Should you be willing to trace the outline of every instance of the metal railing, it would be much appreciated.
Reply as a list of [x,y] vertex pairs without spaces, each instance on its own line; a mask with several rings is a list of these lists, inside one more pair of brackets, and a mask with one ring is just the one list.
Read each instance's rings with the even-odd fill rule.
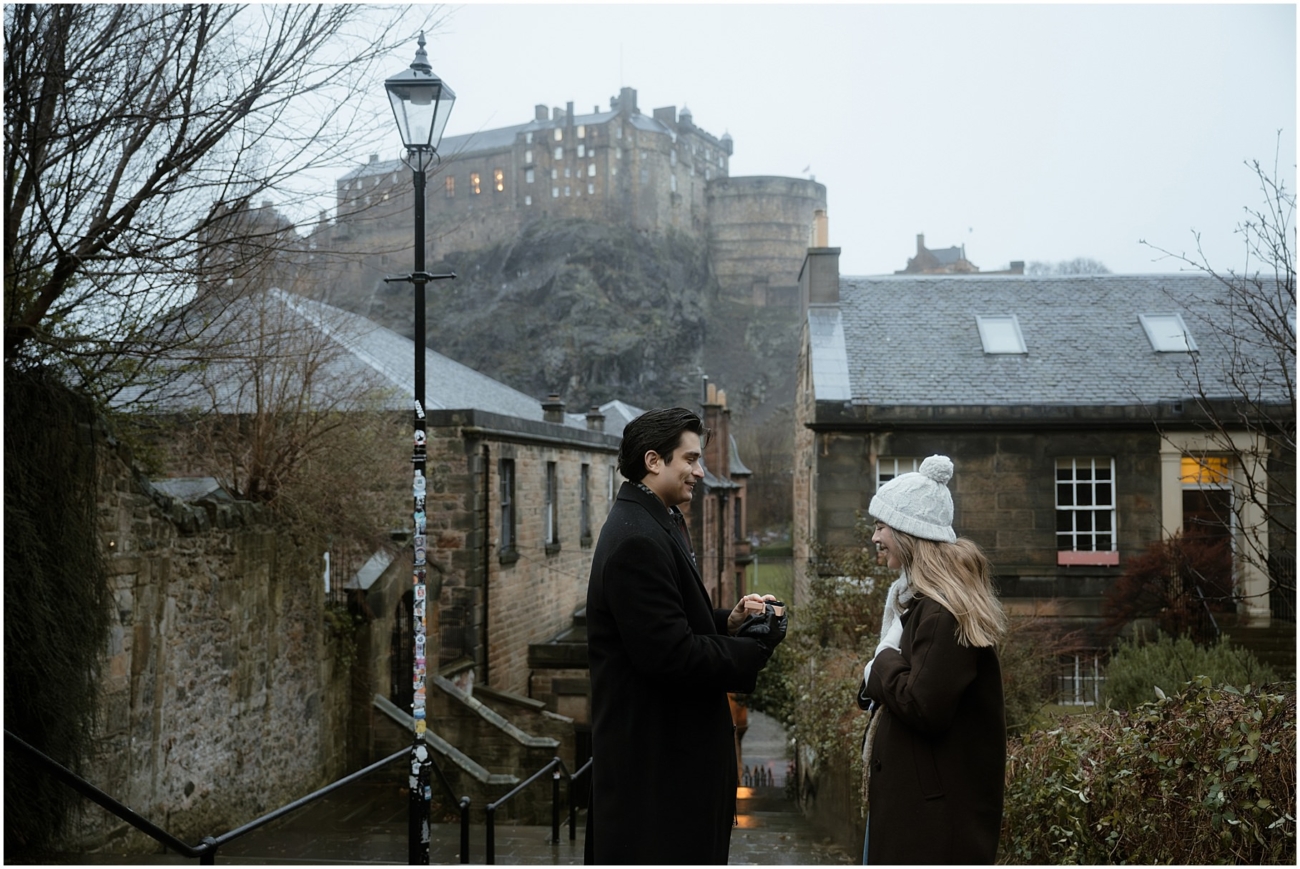
[[[186,857],[199,859],[201,865],[214,865],[217,850],[222,846],[377,770],[403,759],[409,759],[411,751],[406,748],[242,826],[219,836],[204,837],[198,845],[189,845],[137,813],[6,729],[5,734],[6,745],[19,749],[34,759],[55,777],[164,846]],[[461,863],[469,863],[469,798],[463,795],[458,801],[460,817]],[[434,763],[434,769],[446,792],[454,802],[457,798],[440,768]]]
[[568,777],[569,836],[570,842],[576,839],[576,819],[577,808],[573,796],[573,786],[576,779],[589,772],[592,766],[592,759],[588,759],[577,771],[570,773],[560,757],[553,757],[551,761],[499,799],[486,805],[486,864],[495,864],[495,813],[499,808],[548,772],[552,772],[551,816],[551,845],[559,845],[559,800],[560,780],[562,775]]

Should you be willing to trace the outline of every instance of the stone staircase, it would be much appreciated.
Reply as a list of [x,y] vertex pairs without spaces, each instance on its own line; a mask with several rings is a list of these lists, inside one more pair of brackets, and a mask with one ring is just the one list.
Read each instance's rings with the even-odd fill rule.
[[1231,646],[1248,649],[1261,661],[1270,665],[1284,681],[1294,681],[1296,677],[1296,650],[1297,636],[1296,623],[1273,618],[1268,626],[1248,626],[1238,624],[1235,614],[1219,617],[1221,631],[1228,636]]

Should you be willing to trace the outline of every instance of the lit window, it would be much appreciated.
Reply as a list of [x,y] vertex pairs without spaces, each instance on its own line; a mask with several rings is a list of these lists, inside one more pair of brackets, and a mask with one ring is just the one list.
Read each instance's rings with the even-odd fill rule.
[[559,190],[558,186],[553,186],[552,190],[552,194],[553,198],[558,198],[559,194]]
[[595,177],[596,173],[596,165],[593,163],[589,164],[587,176],[591,177]]
[[554,159],[558,161],[563,159],[563,150],[562,146],[556,146],[554,153]]
[[1179,313],[1169,314],[1140,314],[1139,319],[1142,324],[1153,349],[1157,352],[1196,352],[1197,346]]
[[554,131],[554,140],[558,142],[562,141],[563,133],[563,129],[557,127]]
[[1225,485],[1228,480],[1228,457],[1201,456],[1197,457],[1189,456],[1183,456],[1181,460],[1180,475],[1180,482],[1185,485],[1193,485],[1202,486],[1207,485],[1216,486]]
[[997,315],[995,316],[976,316],[977,324],[984,353],[989,354],[1026,354],[1027,350],[1016,315]]
[[494,181],[494,187],[497,192],[504,192],[504,171],[501,169],[493,169]]
[[585,145],[579,143],[577,150],[577,157],[581,158],[585,157]]
[[530,168],[525,170],[525,179],[526,183],[534,183],[535,178],[534,169]]
[[577,130],[577,137],[581,139],[581,138],[585,138],[585,125],[578,125]]
[[594,195],[595,191],[594,184],[590,183],[588,185],[588,195]]
[[525,205],[530,207],[532,203],[532,199],[531,195],[525,195]]
[[[1114,460],[1110,458],[1062,458],[1057,460],[1056,483],[1057,552],[1113,552],[1117,549],[1115,531],[1116,509]],[[1086,561],[1091,564],[1104,563],[1118,564],[1116,557],[1108,561]]]
[[530,149],[526,149],[524,157],[524,163],[533,163],[533,151]]
[[481,194],[481,179],[479,173],[470,173],[470,185],[472,194],[477,195]]

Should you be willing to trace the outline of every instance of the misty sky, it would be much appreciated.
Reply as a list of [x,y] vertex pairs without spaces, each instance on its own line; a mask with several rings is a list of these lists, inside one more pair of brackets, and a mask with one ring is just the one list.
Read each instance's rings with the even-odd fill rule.
[[[843,274],[885,274],[904,267],[920,232],[931,249],[965,244],[968,258],[985,271],[1014,261],[1098,258],[1116,273],[1178,270],[1139,242],[1192,253],[1195,229],[1216,268],[1242,268],[1244,247],[1234,232],[1245,207],[1263,205],[1257,182],[1243,160],[1275,165],[1294,191],[1296,140],[1296,17],[1293,5],[505,5],[475,3],[448,7],[449,16],[429,37],[430,64],[458,93],[447,135],[527,122],[539,102],[589,112],[626,86],[635,87],[643,114],[665,105],[691,108],[697,126],[735,138],[731,175],[813,175],[827,187],[831,245],[841,247]],[[395,56],[393,73],[410,61]]]

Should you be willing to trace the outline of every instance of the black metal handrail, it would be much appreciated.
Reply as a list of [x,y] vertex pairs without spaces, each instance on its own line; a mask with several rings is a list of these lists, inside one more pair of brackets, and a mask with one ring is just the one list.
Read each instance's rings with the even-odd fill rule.
[[576,837],[576,807],[573,797],[573,781],[590,770],[593,759],[589,759],[576,772],[570,773],[562,759],[556,756],[535,773],[497,800],[486,804],[486,831],[485,862],[490,865],[495,864],[495,816],[496,810],[548,772],[552,773],[551,845],[558,845],[560,840],[559,833],[559,783],[562,775],[569,780],[568,792],[569,812],[569,838],[572,842]]
[[[9,731],[5,729],[6,744],[20,749],[35,759],[55,777],[161,844],[186,857],[199,859],[201,865],[214,865],[217,850],[221,846],[390,764],[410,756],[410,749],[406,748],[246,824],[217,837],[204,837],[198,845],[191,846],[164,830]],[[459,800],[461,835],[461,863],[469,863],[469,797],[463,797]],[[455,797],[442,771],[434,763],[434,769],[454,801]]]

